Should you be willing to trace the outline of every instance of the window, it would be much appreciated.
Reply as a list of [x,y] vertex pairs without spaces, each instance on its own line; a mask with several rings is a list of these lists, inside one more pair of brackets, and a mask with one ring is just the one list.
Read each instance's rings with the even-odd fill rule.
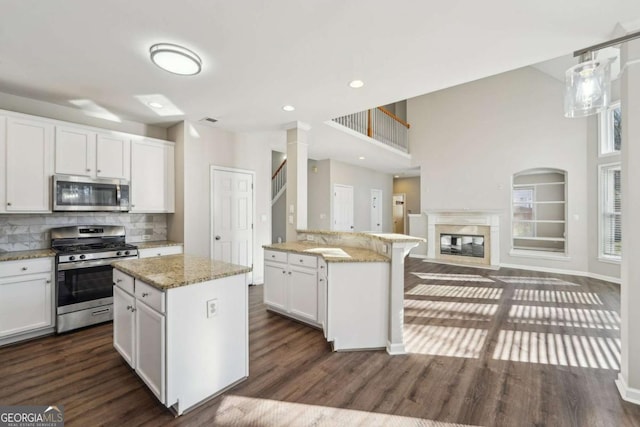
[[600,154],[602,155],[615,154],[620,152],[622,143],[621,132],[621,114],[620,103],[618,102],[612,104],[604,111],[600,115]]
[[601,258],[616,260],[620,260],[621,256],[621,173],[620,163],[604,165],[599,166],[600,188],[600,250],[599,254]]
[[520,172],[513,176],[512,202],[512,245],[514,250],[521,250],[565,253],[566,243],[566,171],[552,169],[533,169]]

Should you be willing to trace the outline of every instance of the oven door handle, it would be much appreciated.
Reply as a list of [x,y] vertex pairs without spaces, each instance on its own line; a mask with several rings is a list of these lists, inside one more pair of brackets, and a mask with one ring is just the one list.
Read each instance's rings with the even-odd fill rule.
[[60,271],[72,270],[110,265],[114,262],[124,260],[137,259],[137,256],[131,256],[129,257],[113,258],[105,260],[95,260],[81,261],[69,263],[61,263],[57,265],[57,270]]

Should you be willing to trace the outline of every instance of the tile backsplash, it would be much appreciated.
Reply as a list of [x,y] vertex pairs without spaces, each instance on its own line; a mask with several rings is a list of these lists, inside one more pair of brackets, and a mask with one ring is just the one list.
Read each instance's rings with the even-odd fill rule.
[[14,251],[50,248],[50,228],[78,225],[125,225],[127,242],[138,242],[143,240],[143,235],[151,236],[148,240],[166,240],[167,234],[167,214],[142,214],[95,212],[79,213],[27,214],[0,214],[0,250]]

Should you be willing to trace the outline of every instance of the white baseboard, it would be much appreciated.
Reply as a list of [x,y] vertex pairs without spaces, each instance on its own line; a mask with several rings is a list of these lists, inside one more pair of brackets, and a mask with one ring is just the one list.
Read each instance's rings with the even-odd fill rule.
[[448,265],[464,267],[472,268],[476,268],[496,271],[501,267],[498,265],[474,264],[468,263],[470,264],[462,263],[457,263],[453,261],[446,260],[436,259],[425,257],[425,262]]
[[412,258],[427,259],[427,256],[422,254],[415,254],[409,253],[408,257]]
[[568,275],[573,275],[583,277],[587,277],[619,284],[621,283],[621,279],[614,277],[606,276],[588,272],[573,270],[561,269],[535,266],[501,263],[500,267],[543,272]]
[[386,350],[388,354],[393,355],[401,355],[406,354],[404,343],[397,343],[393,344],[389,342],[387,342]]
[[615,383],[621,396],[623,400],[639,405],[640,405],[640,389],[631,388],[627,385],[626,381],[621,373],[619,373],[618,377],[615,381]]

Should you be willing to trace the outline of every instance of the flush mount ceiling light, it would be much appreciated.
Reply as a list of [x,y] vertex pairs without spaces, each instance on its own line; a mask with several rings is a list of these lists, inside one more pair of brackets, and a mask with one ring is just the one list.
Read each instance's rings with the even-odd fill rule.
[[364,156],[360,156],[359,159],[360,160],[365,160],[365,157]]
[[635,38],[640,37],[640,32],[636,32],[574,52],[574,57],[580,57],[580,63],[567,70],[565,74],[565,97],[564,102],[565,116],[570,118],[587,116],[601,112],[608,107],[610,101],[611,79],[611,59],[596,59],[596,52],[604,48],[619,44]]
[[284,105],[282,108],[283,110],[287,112],[291,112],[295,110],[295,107],[291,105]]
[[166,43],[161,43],[151,46],[150,51],[150,55],[152,62],[161,68],[169,72],[180,75],[193,75],[198,74],[201,70],[202,62],[199,56],[190,50],[178,45]]
[[349,83],[349,85],[350,87],[355,89],[360,88],[364,86],[364,82],[361,80],[354,80]]

